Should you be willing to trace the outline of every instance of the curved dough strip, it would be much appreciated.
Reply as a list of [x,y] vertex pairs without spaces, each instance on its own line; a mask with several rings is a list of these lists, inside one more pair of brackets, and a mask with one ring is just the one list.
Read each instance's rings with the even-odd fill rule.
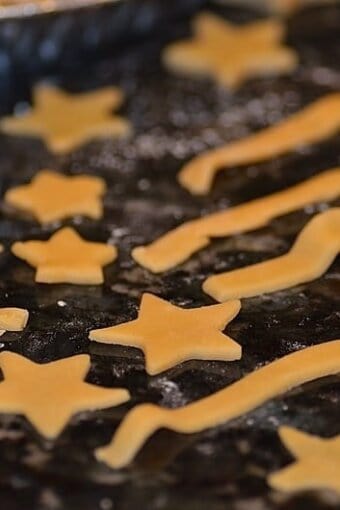
[[331,136],[340,129],[340,93],[332,93],[316,101],[297,113],[275,125],[260,131],[243,139],[204,153],[196,157],[181,169],[178,178],[181,185],[193,194],[199,195],[208,193],[212,185],[213,179],[218,171],[227,168],[255,163],[273,158],[294,150],[300,146],[315,143]]
[[288,391],[297,386],[313,380],[340,372],[340,340],[332,341],[306,348],[288,355],[254,371],[233,384],[205,398],[181,408],[175,409],[167,409],[151,404],[144,404],[136,407],[130,411],[119,427],[111,444],[96,451],[97,458],[105,462],[112,467],[117,468],[127,465],[150,436],[157,430],[164,427],[183,433],[193,433],[219,425],[242,415],[256,408],[268,400]]
[[172,268],[188,259],[192,254],[210,244],[210,238],[227,236],[256,229],[264,226],[277,216],[283,215],[316,202],[335,199],[340,193],[340,167],[324,172],[288,189],[245,203],[227,210],[220,211],[195,220],[189,221],[172,230],[147,246],[136,247],[132,252],[132,256],[139,264],[153,272],[158,273]]
[[246,267],[223,273],[209,277],[203,284],[203,290],[218,301],[224,301],[230,299],[251,297],[292,287],[301,283],[308,282],[319,277],[328,269],[340,250],[340,208],[334,208],[317,215],[311,219],[301,232],[290,251],[286,254],[276,258]]

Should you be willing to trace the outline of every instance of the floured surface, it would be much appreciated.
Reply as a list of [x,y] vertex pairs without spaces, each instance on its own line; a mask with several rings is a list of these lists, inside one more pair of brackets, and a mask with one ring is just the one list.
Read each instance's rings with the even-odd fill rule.
[[[6,248],[0,256],[0,306],[19,306],[30,310],[30,319],[24,331],[0,337],[6,348],[43,363],[91,351],[92,364],[86,382],[111,388],[129,388],[132,401],[115,408],[80,415],[68,425],[53,449],[48,449],[22,418],[0,415],[1,483],[0,500],[5,509],[24,510],[90,510],[114,507],[119,510],[140,510],[141,501],[148,501],[151,510],[188,510],[189,504],[197,510],[219,510],[227,505],[233,510],[289,510],[305,506],[318,510],[334,510],[335,505],[318,492],[284,496],[267,487],[266,476],[293,461],[277,436],[277,427],[283,423],[325,438],[337,435],[340,386],[337,377],[326,378],[300,387],[223,426],[191,436],[162,430],[147,443],[129,469],[112,470],[95,460],[93,451],[109,443],[115,430],[132,405],[148,402],[174,409],[211,395],[277,358],[301,348],[339,337],[339,258],[318,281],[264,297],[243,300],[241,313],[227,326],[227,334],[243,346],[243,359],[231,362],[190,361],[155,377],[147,376],[142,353],[126,347],[100,345],[88,340],[89,331],[136,319],[143,292],[150,292],[180,307],[194,308],[215,303],[201,291],[202,282],[215,271],[221,272],[273,258],[286,253],[305,224],[331,201],[280,217],[258,231],[217,240],[180,267],[161,275],[152,274],[132,261],[129,253],[134,246],[146,245],[183,222],[281,190],[339,164],[339,137],[334,137],[309,149],[262,163],[221,173],[209,196],[193,197],[177,185],[176,176],[183,164],[201,151],[241,137],[294,113],[313,100],[338,88],[340,18],[333,7],[293,19],[288,29],[289,44],[298,49],[301,60],[300,70],[294,78],[286,77],[248,81],[233,97],[208,83],[182,79],[165,72],[158,59],[163,42],[149,39],[94,67],[73,68],[58,81],[61,87],[74,92],[112,85],[125,89],[127,97],[121,114],[133,123],[137,137],[131,140],[96,141],[61,159],[50,154],[39,141],[0,136],[1,193],[31,180],[39,168],[50,168],[71,175],[91,174],[103,178],[107,184],[104,217],[99,221],[79,217],[68,221],[84,239],[119,246],[119,259],[105,267],[103,286],[47,285],[34,283],[34,269],[9,253],[12,242],[49,238],[58,227],[39,224],[1,210],[0,241]],[[167,42],[189,36],[189,24],[161,26],[161,37]],[[253,13],[227,10],[232,22],[249,22]],[[28,100],[28,86],[17,91],[22,102]],[[10,100],[3,107],[4,115],[14,111]],[[2,94],[0,106],[7,96]]]
[[340,495],[340,435],[327,439],[307,434],[301,431],[286,427],[282,427],[279,431],[280,437],[284,445],[291,453],[296,460],[292,464],[269,476],[268,481],[270,486],[281,491],[289,493],[305,490],[326,489],[334,491]]
[[[140,348],[144,351],[146,360],[146,370],[152,376],[189,360],[209,360],[232,361],[241,358],[242,352],[241,347],[231,338],[221,333],[230,321],[234,319],[241,307],[240,302],[236,300],[220,305],[215,305],[193,309],[182,309],[151,294],[143,294],[137,320],[102,329],[90,331],[89,339],[102,343],[123,345]],[[170,326],[165,328],[165,324]]]
[[5,202],[15,208],[31,214],[42,224],[78,215],[84,215],[94,219],[99,219],[103,214],[102,197],[106,188],[104,180],[94,176],[88,176],[84,175],[76,176],[69,176],[49,170],[41,170],[34,177],[30,183],[18,186],[7,191],[4,198]]

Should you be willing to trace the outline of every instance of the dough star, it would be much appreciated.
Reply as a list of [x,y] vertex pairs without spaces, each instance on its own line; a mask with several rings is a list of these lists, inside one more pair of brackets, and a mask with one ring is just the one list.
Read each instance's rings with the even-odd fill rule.
[[242,25],[234,25],[215,15],[208,13],[202,13],[194,18],[193,27],[194,37],[190,40],[176,42],[168,46],[163,53],[165,65],[175,72],[197,76],[207,75],[217,80],[220,84],[232,88],[236,88],[249,77],[277,73],[284,73],[293,71],[297,64],[297,57],[294,51],[281,44],[284,33],[284,26],[277,20],[260,21]]
[[107,244],[95,242],[84,241],[74,229],[69,227],[66,227],[53,234],[48,241],[37,241],[17,242],[13,244],[11,250],[18,257],[24,260],[32,266],[37,268],[35,280],[41,283],[57,283],[92,284],[102,284],[104,279],[102,267],[116,259],[117,251],[115,247]]
[[0,413],[23,414],[43,436],[51,439],[59,435],[72,416],[82,411],[88,411],[115,406],[127,401],[129,397],[128,391],[124,389],[112,389],[100,387],[84,382],[84,379],[90,368],[90,359],[88,355],[79,355],[69,358],[45,364],[37,364],[22,356],[9,352],[2,352],[0,356],[0,366],[5,379],[0,384]]
[[336,491],[340,494],[340,435],[327,439],[322,438],[310,435],[289,427],[282,427],[279,431],[280,436],[286,447],[292,454],[297,459],[295,463],[269,476],[268,481],[270,486],[281,491],[290,492],[305,490],[320,489],[328,489]]
[[91,92],[76,94],[71,94],[49,85],[39,85],[34,88],[33,95],[33,106],[28,112],[18,116],[5,117],[0,123],[1,130],[8,134],[41,137],[52,152],[59,153],[66,153],[97,137],[118,137],[127,135],[130,131],[130,124],[121,117],[112,115],[112,111],[120,106],[123,100],[123,94],[118,88],[112,87],[104,88]]
[[207,360],[222,360],[229,361],[241,358],[241,346],[221,332],[225,327],[238,313],[240,309],[240,301],[236,300],[227,302],[222,305],[207,306],[194,309],[183,309],[176,306],[151,294],[145,293],[142,298],[138,318],[132,321],[107,328],[90,331],[89,339],[103,343],[124,345],[142,349],[145,355],[147,372],[151,375],[157,374],[185,361],[194,359]]
[[32,213],[36,218],[42,224],[62,219],[76,215],[84,215],[98,220],[102,215],[103,210],[101,198],[105,191],[106,187],[103,179],[96,177],[87,175],[73,176],[66,176],[50,170],[42,170],[36,174],[30,184],[15,187],[7,191],[5,195],[5,202],[16,208]]

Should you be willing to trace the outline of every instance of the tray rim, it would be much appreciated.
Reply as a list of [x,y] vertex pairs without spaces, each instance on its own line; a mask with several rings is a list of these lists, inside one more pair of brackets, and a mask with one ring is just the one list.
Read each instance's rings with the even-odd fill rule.
[[115,4],[123,0],[5,0],[4,2],[0,2],[0,21],[8,19],[16,19],[27,18],[45,14],[48,14],[75,10],[104,5]]

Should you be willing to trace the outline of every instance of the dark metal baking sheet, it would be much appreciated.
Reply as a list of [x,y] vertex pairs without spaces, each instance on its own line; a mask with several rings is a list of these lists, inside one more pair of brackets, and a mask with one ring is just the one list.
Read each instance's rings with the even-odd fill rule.
[[[261,230],[212,243],[184,265],[158,277],[137,266],[130,258],[131,247],[148,242],[184,220],[282,189],[340,163],[339,136],[266,163],[233,170],[219,176],[209,197],[193,198],[178,186],[175,177],[182,164],[195,154],[268,125],[296,111],[315,98],[340,88],[340,8],[332,7],[303,12],[290,20],[288,40],[299,52],[302,64],[293,76],[248,81],[235,95],[219,89],[208,80],[199,82],[170,75],[160,66],[160,49],[168,41],[189,33],[189,19],[165,26],[152,37],[114,53],[101,61],[87,66],[74,62],[74,66],[46,77],[74,92],[111,84],[122,86],[128,98],[121,112],[129,117],[135,128],[135,135],[130,141],[96,141],[65,157],[52,156],[39,141],[0,136],[0,195],[9,187],[27,181],[41,168],[51,168],[72,174],[91,173],[104,177],[108,185],[104,219],[100,223],[84,219],[70,221],[86,238],[103,241],[110,238],[120,247],[119,261],[106,269],[103,287],[34,284],[34,271],[10,254],[8,249],[15,239],[47,238],[57,225],[41,228],[36,222],[11,214],[1,203],[0,240],[8,248],[0,256],[0,305],[28,307],[31,314],[27,329],[21,334],[9,333],[1,338],[2,348],[19,352],[36,361],[45,362],[90,351],[93,363],[88,379],[92,383],[129,388],[133,402],[115,409],[83,414],[72,421],[54,445],[43,442],[22,417],[0,416],[0,507],[7,510],[110,510],[338,510],[340,501],[330,492],[309,492],[289,497],[269,490],[265,481],[266,474],[292,461],[276,435],[277,426],[287,424],[327,437],[340,433],[340,379],[334,377],[303,386],[226,425],[199,434],[186,436],[163,431],[152,437],[135,462],[125,470],[113,471],[94,461],[93,449],[108,442],[128,408],[146,400],[174,408],[195,400],[224,387],[259,366],[296,349],[340,337],[339,304],[340,300],[339,257],[320,280],[282,292],[243,301],[242,311],[226,331],[243,345],[244,355],[240,362],[190,362],[156,377],[147,377],[140,351],[88,344],[88,330],[135,318],[141,293],[147,290],[182,306],[192,307],[212,302],[201,292],[201,283],[208,274],[249,264],[287,251],[303,225],[325,204],[279,218]],[[28,101],[31,83],[41,75],[32,72],[27,80],[21,79],[8,96],[1,95],[1,110],[9,112],[15,103]],[[254,18],[254,12],[225,8],[224,16],[241,22]]]

